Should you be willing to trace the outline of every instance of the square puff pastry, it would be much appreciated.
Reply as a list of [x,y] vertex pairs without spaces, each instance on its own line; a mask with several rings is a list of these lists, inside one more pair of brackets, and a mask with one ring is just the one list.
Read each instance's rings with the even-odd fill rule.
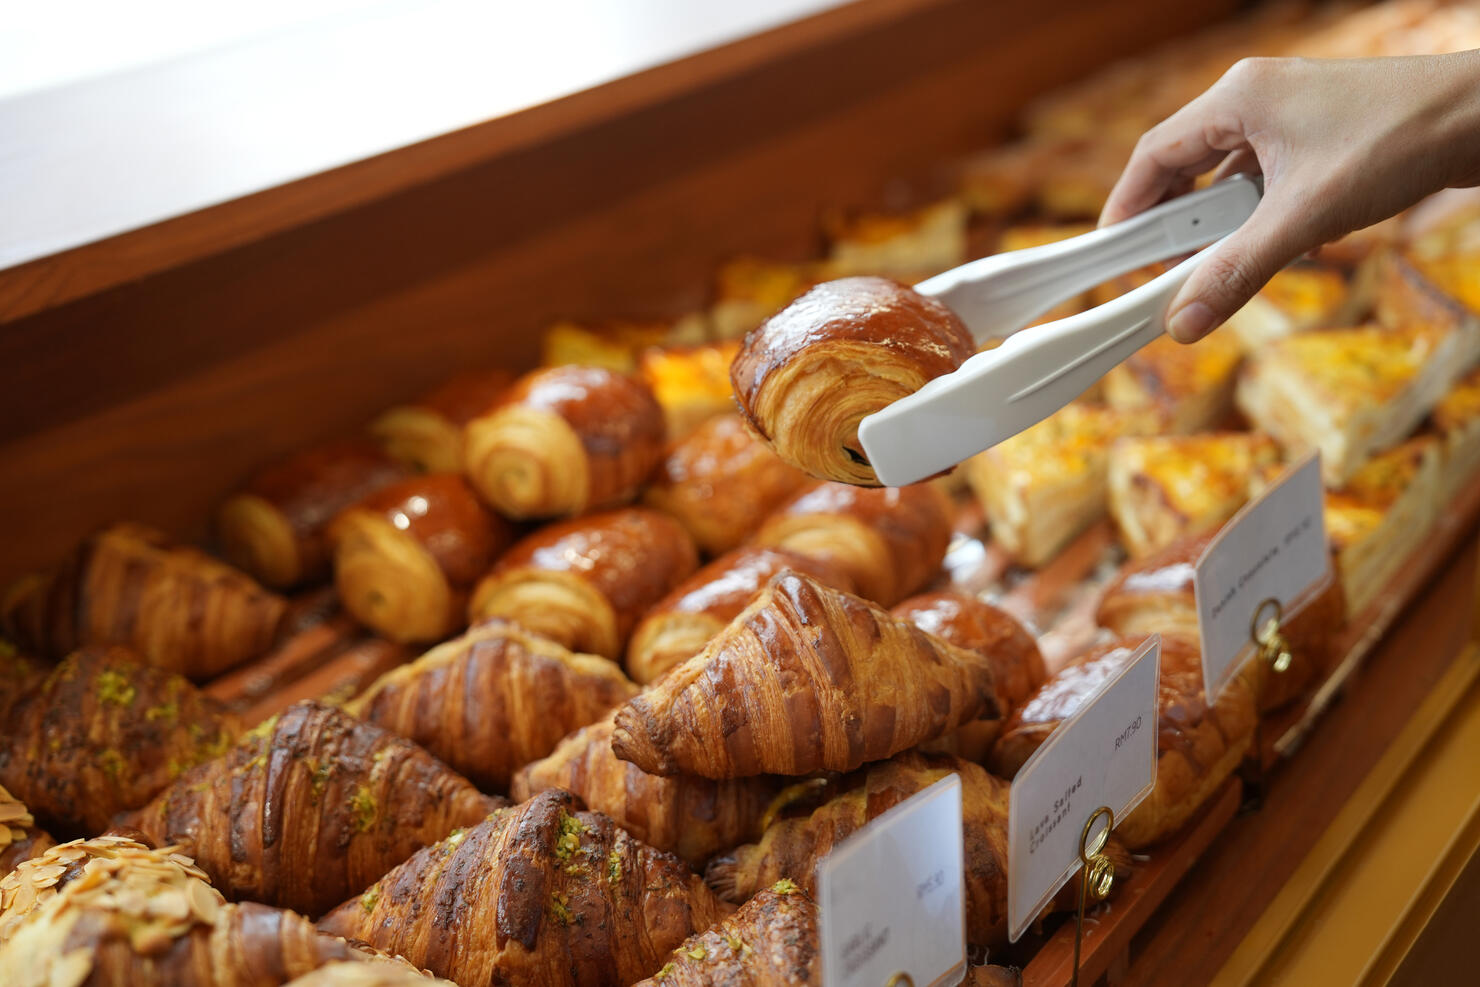
[[1441,442],[1441,504],[1454,500],[1480,469],[1480,370],[1471,372],[1446,393],[1435,408],[1432,417],[1432,425]]
[[911,281],[960,265],[966,258],[967,236],[967,206],[961,199],[949,198],[916,210],[901,214],[872,213],[853,216],[835,215],[825,220],[826,232],[831,243],[830,262],[839,277],[854,275],[889,276]]
[[1458,353],[1460,338],[1455,332],[1432,328],[1386,329],[1376,326],[1299,333],[1267,345],[1241,376],[1237,394],[1239,406],[1252,422],[1294,452],[1316,447],[1321,451],[1323,477],[1328,488],[1343,487],[1374,454],[1392,446],[1413,431],[1443,395],[1461,366]]
[[714,337],[721,340],[741,338],[815,285],[837,275],[825,262],[793,263],[772,262],[751,257],[740,257],[722,264],[717,272],[714,301],[707,315]]
[[1229,518],[1261,487],[1265,468],[1279,464],[1282,452],[1272,438],[1259,433],[1221,433],[1189,436],[1130,437],[1119,440],[1111,449],[1108,473],[1110,512],[1120,531],[1126,549],[1133,558],[1142,558],[1185,536],[1218,526]]
[[1205,430],[1221,421],[1231,410],[1236,377],[1243,351],[1235,335],[1220,329],[1194,344],[1182,344],[1167,336],[1160,336],[1107,374],[1103,381],[1105,400],[1112,407],[1123,411],[1148,410],[1156,414],[1164,431],[1181,434]]
[[1387,586],[1406,559],[1413,544],[1427,534],[1441,504],[1440,442],[1433,436],[1419,436],[1377,456],[1358,469],[1344,487],[1326,494],[1325,522],[1350,614],[1360,615]]
[[1448,252],[1425,256],[1412,252],[1386,251],[1373,260],[1371,277],[1376,318],[1383,325],[1394,328],[1419,326],[1447,332],[1456,336],[1455,357],[1461,369],[1470,367],[1480,356],[1480,255],[1479,250],[1473,252]]
[[1073,403],[1025,431],[968,460],[964,466],[970,486],[986,511],[992,536],[1021,563],[1034,568],[1045,564],[1087,527],[1105,515],[1107,508],[1107,475],[1110,447],[1121,436],[1148,433],[1153,423],[1148,415],[1120,412],[1097,404]]
[[1352,296],[1344,273],[1339,269],[1314,265],[1298,265],[1281,271],[1248,303],[1228,320],[1227,326],[1247,351],[1256,352],[1265,344],[1292,334],[1323,326],[1339,325],[1351,317],[1349,300]]

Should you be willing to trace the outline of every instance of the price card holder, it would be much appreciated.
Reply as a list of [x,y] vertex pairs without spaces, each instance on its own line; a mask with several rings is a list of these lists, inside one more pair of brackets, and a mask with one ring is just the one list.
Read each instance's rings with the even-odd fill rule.
[[[1283,674],[1293,660],[1281,624],[1318,595],[1333,577],[1324,526],[1324,496],[1318,455],[1313,453],[1291,467],[1258,498],[1245,506],[1208,545],[1195,565],[1194,590],[1198,614],[1205,696],[1210,706],[1246,662],[1259,657],[1259,688],[1267,676]],[[1254,776],[1248,781],[1249,803],[1256,808],[1263,798],[1262,717],[1256,719],[1254,746]]]
[[1154,634],[1132,653],[1118,671],[1101,684],[1025,763],[1013,780],[1009,804],[1009,937],[1015,942],[1077,869],[1083,873],[1075,949],[1076,983],[1083,913],[1087,893],[1099,900],[1108,894],[1114,875],[1110,860],[1103,852],[1116,818],[1122,818],[1150,792],[1155,780],[1160,638]]
[[962,827],[962,792],[959,776],[952,774],[888,811],[842,843],[818,865],[817,876],[824,987],[940,987],[959,983],[966,969],[964,862]]

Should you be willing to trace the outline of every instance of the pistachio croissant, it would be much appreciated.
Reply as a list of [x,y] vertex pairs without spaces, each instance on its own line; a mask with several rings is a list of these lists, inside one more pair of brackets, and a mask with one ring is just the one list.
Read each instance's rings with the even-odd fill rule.
[[808,894],[790,880],[783,880],[751,897],[738,911],[722,920],[718,925],[689,937],[670,956],[658,973],[635,987],[706,987],[719,983],[731,987],[784,987],[791,984],[818,987],[822,984],[820,930],[817,906]]
[[639,691],[615,664],[603,658],[571,652],[553,642],[496,619],[475,626],[466,633],[385,674],[345,708],[350,713],[418,743],[485,789],[504,790],[515,770],[550,753],[566,734],[595,720]]
[[61,663],[19,704],[0,738],[0,782],[42,819],[65,828],[102,832],[116,813],[143,805],[191,766],[219,755],[230,746],[238,730],[237,720],[180,676],[139,664],[132,653],[119,647],[85,647]]
[[283,598],[265,590],[247,575],[195,549],[172,544],[163,534],[139,524],[121,523],[107,527],[85,539],[60,568],[50,574],[28,577],[10,588],[0,600],[0,628],[22,648],[46,657],[60,657],[85,644],[117,644],[131,647],[145,663],[183,674],[199,682],[266,651],[273,644],[287,604]]
[[542,987],[623,987],[658,971],[666,954],[694,931],[716,923],[728,910],[680,860],[639,842],[602,814],[580,811],[572,794],[551,790],[421,851],[362,894],[326,916],[320,926],[328,932],[362,940],[467,987],[538,985]]
[[227,905],[190,860],[171,849],[156,850],[124,837],[107,836],[59,845],[0,880],[0,970],[6,985],[48,987],[61,983],[97,987],[144,987],[186,984],[208,987],[273,987],[330,962],[352,962],[406,969],[405,965],[319,932],[303,916],[258,904]]
[[514,777],[510,797],[521,802],[547,789],[558,788],[574,793],[591,809],[607,815],[640,840],[656,848],[674,853],[697,867],[714,854],[755,838],[762,818],[781,785],[776,779],[765,776],[718,781],[685,775],[667,777],[645,773],[634,764],[616,758],[611,748],[614,712],[598,722],[578,730],[560,742],[549,756],[528,765]]
[[53,846],[55,841],[47,833],[36,826],[34,818],[24,804],[15,798],[4,788],[0,786],[0,878],[11,871],[23,861],[40,855]]
[[614,753],[648,772],[667,775],[686,773],[712,778],[735,778],[765,773],[799,775],[821,770],[847,771],[938,737],[971,721],[999,716],[993,662],[935,638],[858,597],[828,588],[811,577],[787,571],[774,576],[757,598],[699,653],[618,710],[613,737]]
[[227,898],[256,900],[316,915],[370,884],[420,848],[459,827],[477,823],[502,802],[479,793],[471,784],[416,745],[330,707],[305,700],[256,728],[226,754],[189,772],[147,806],[123,821],[159,844],[178,845],[195,859]]

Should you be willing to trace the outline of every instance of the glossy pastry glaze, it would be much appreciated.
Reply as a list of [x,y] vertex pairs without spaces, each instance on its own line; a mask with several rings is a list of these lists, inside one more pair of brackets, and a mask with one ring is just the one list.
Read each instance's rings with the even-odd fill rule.
[[420,473],[455,472],[462,470],[464,426],[495,403],[515,381],[515,374],[502,369],[462,372],[414,401],[387,409],[369,425],[368,430],[389,456]]
[[748,336],[730,371],[739,406],[751,427],[773,444],[782,457],[819,477],[868,484],[877,483],[857,441],[857,426],[863,417],[916,390],[930,380],[953,371],[975,352],[975,343],[961,321],[944,305],[888,278],[855,277],[822,283],[806,292]]
[[405,533],[427,551],[452,586],[461,587],[470,585],[485,573],[499,553],[512,542],[514,531],[512,525],[483,506],[465,479],[459,474],[444,473],[411,478],[388,486],[366,497],[353,508],[382,516],[396,529]]
[[645,496],[646,503],[673,515],[687,528],[701,549],[711,555],[724,553],[744,542],[772,510],[810,482],[806,474],[782,461],[771,448],[748,429],[738,414],[726,414],[710,419],[671,449],[652,475]]
[[960,647],[974,651],[993,662],[1000,704],[1005,716],[1028,699],[1046,680],[1046,671],[1035,638],[1011,615],[973,596],[947,590],[917,595],[891,609],[892,616],[910,621],[927,633]]
[[514,373],[502,368],[460,372],[411,403],[433,412],[455,425],[463,425],[491,407],[510,389],[516,379]]

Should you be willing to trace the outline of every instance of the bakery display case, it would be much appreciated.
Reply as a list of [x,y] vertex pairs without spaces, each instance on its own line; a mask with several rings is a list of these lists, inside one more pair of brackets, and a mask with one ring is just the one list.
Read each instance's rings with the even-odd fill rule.
[[[1249,55],[1368,56],[1480,48],[1480,8],[1435,0],[1232,4],[858,0],[451,133],[0,271],[0,518],[0,662],[0,973],[22,957],[68,982],[413,982],[419,968],[458,984],[820,982],[815,869],[835,844],[941,777],[961,777],[971,983],[1113,983],[1430,982],[1458,974],[1480,850],[1480,472],[1480,199],[1447,193],[1285,269],[1227,325],[1193,346],[1157,339],[1061,411],[935,480],[881,489],[833,411],[882,404],[971,355],[975,344],[950,312],[905,287],[973,257],[1057,240],[1088,230],[1138,135]],[[1162,634],[1156,788],[1109,838],[1116,887],[1087,918],[1077,961],[1072,883],[1016,943],[1006,937],[1008,782],[1059,723],[1150,633]],[[1309,449],[1320,450],[1333,580],[1280,626],[1288,667],[1253,665],[1211,701],[1204,694],[1190,564],[1224,524]],[[897,393],[876,391],[869,352],[827,339],[757,355],[756,328],[784,336],[790,307],[839,289],[891,313]],[[1076,313],[1150,280],[1159,264],[1086,292],[1044,317]],[[914,353],[900,342],[925,323],[934,335]]]

